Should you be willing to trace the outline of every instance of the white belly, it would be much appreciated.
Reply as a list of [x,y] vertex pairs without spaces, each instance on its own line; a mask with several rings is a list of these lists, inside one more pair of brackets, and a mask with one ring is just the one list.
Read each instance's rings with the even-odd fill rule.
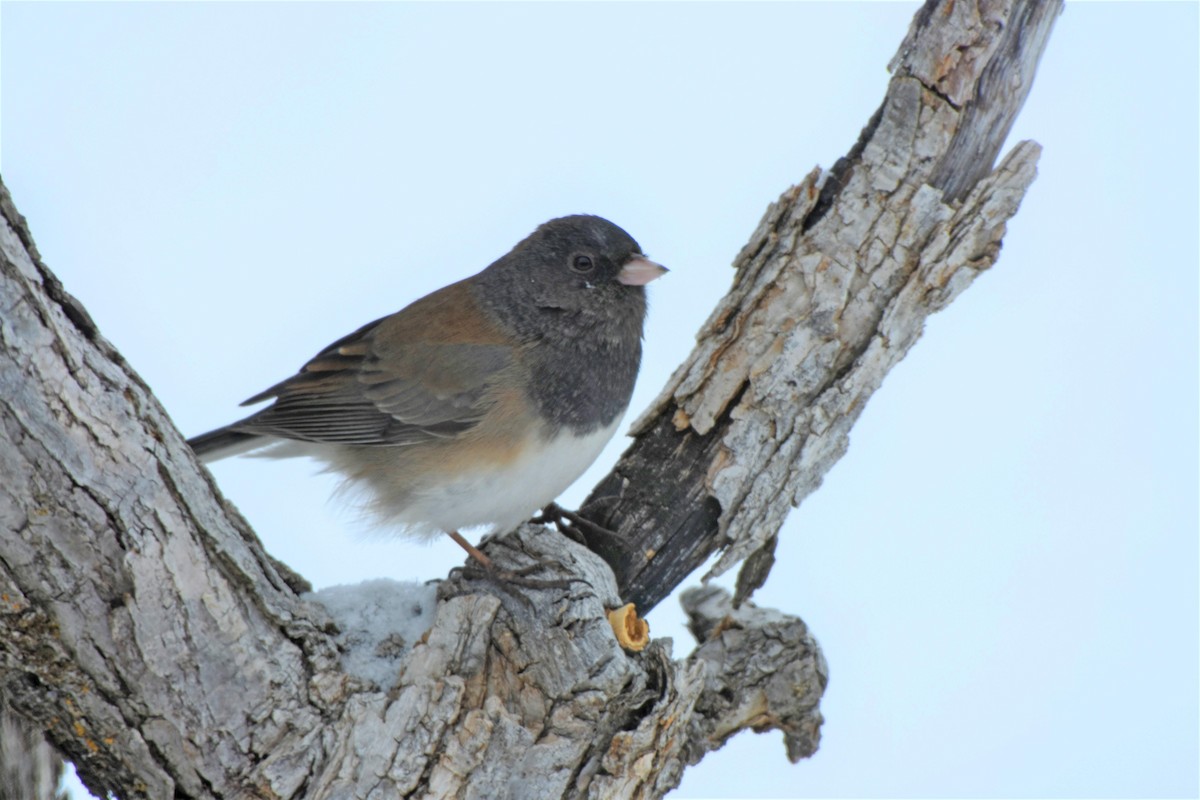
[[[337,493],[395,532],[411,537],[429,539],[442,533],[486,524],[496,531],[509,531],[560,495],[592,464],[620,425],[620,416],[607,427],[585,436],[561,435],[549,441],[532,434],[516,457],[500,468],[493,464],[461,470],[453,479],[431,486],[428,475],[419,476],[401,465],[406,455],[402,448],[374,448],[372,454],[380,458],[364,473],[360,466],[364,455],[343,447],[287,440],[274,440],[253,454],[271,458],[309,456],[325,463],[328,470],[347,476]],[[387,462],[391,456],[398,458],[394,465]]]
[[550,442],[531,442],[519,456],[503,470],[467,472],[448,485],[425,491],[412,499],[395,518],[416,535],[429,534],[488,524],[498,531],[505,531],[515,527],[561,494],[592,464],[615,432],[620,422],[619,418],[609,426],[586,436],[575,437],[565,434]]

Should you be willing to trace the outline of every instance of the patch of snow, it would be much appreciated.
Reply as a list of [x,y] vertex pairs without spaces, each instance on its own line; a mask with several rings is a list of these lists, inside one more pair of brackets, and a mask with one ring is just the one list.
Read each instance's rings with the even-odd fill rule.
[[374,683],[386,692],[395,684],[401,660],[432,625],[436,606],[437,583],[402,582],[381,578],[357,584],[332,586],[306,595],[306,599],[321,604],[334,619],[340,631],[338,641],[342,651],[342,667],[347,673]]

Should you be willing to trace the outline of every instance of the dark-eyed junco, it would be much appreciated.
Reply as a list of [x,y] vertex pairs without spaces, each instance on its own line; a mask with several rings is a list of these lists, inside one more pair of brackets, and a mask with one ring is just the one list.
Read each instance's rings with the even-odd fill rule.
[[550,220],[480,273],[429,294],[396,313],[370,323],[325,348],[293,376],[243,402],[243,406],[274,398],[268,407],[234,423],[189,440],[192,449],[206,462],[253,450],[271,457],[311,456],[367,491],[367,509],[384,522],[396,524],[408,535],[426,537],[445,531],[466,547],[459,528],[487,524],[500,531],[510,529],[553,500],[589,466],[614,433],[629,403],[640,361],[647,284],[667,271],[644,256],[637,242],[621,228],[598,216],[579,215]]

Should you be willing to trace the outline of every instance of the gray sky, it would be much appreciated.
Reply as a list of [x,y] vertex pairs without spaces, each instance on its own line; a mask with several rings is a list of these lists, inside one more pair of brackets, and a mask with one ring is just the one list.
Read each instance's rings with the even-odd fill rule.
[[[652,286],[645,359],[632,407],[642,409],[691,347],[693,334],[730,281],[729,264],[768,204],[815,165],[833,166],[877,106],[915,4],[64,4],[3,3],[0,168],[48,263],[153,389],[186,435],[232,421],[239,401],[289,374],[328,342],[492,261],[546,218],[585,211],[615,220],[673,272]],[[1007,234],[999,263],[941,315],[877,393],[853,432],[849,452],[785,526],[774,573],[756,601],[802,616],[818,635],[830,665],[822,748],[812,760],[789,766],[779,734],[744,734],[688,772],[675,797],[1196,796],[1198,762],[1197,329],[1198,251],[1197,4],[1071,4],[1057,26],[1014,137],[1044,144],[1038,177]],[[214,475],[272,552],[320,586],[380,577],[432,579],[462,560],[447,540],[424,546],[371,532],[328,496],[335,483],[308,464],[236,460],[215,465]],[[650,614],[654,634],[674,636],[677,656],[691,648],[673,598]],[[577,503],[626,446],[619,438],[563,500]]]

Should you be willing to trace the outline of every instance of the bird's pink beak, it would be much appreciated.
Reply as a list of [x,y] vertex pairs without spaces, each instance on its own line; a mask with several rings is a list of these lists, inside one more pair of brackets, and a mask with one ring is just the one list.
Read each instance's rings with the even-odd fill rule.
[[669,271],[666,268],[640,255],[634,257],[627,262],[618,273],[616,277],[619,283],[632,286],[644,286]]

